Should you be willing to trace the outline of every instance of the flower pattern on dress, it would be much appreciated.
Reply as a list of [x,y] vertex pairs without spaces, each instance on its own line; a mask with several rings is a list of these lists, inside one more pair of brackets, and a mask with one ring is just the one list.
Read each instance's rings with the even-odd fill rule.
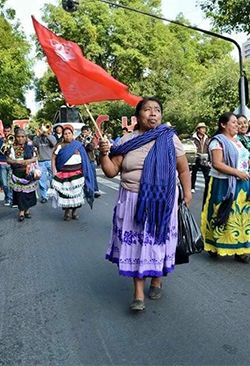
[[226,226],[214,227],[214,224],[220,204],[214,205],[213,214],[211,220],[207,223],[206,232],[206,238],[217,242],[223,244],[236,244],[240,243],[245,244],[249,243],[250,237],[250,205],[247,199],[247,193],[241,190],[238,195],[237,201],[234,201],[231,209],[231,213],[228,220]]
[[113,222],[113,227],[108,249],[105,258],[118,266],[119,274],[128,277],[137,277],[141,278],[148,277],[158,277],[165,276],[175,268],[175,254],[178,236],[177,233],[178,224],[177,215],[177,196],[175,203],[176,205],[171,217],[171,222],[168,237],[165,242],[161,242],[147,232],[147,222],[143,225],[138,225],[134,220],[134,215],[136,208],[138,194],[121,188],[119,192],[117,203],[114,209]]
[[[128,245],[131,245],[139,243],[141,245],[166,245],[155,238],[154,238],[149,234],[144,235],[140,232],[136,232],[131,230],[122,232],[122,229],[118,228],[118,226],[114,224],[113,227],[113,234],[117,235],[119,241]],[[168,240],[169,240],[171,236],[173,238],[177,238],[178,235],[176,226],[172,226],[170,230],[170,233],[167,239]]]

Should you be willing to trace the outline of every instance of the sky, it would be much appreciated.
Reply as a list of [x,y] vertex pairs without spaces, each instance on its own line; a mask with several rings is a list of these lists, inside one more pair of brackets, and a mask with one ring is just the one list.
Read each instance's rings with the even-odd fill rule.
[[[200,9],[196,4],[198,0],[162,0],[162,12],[164,17],[173,21],[180,12],[192,23],[190,24],[206,29],[210,29],[209,21],[205,19]],[[20,21],[24,31],[27,35],[29,37],[34,34],[31,18],[31,14],[35,16],[37,20],[41,22],[41,9],[45,3],[58,4],[58,0],[7,0],[7,6],[16,10],[16,15]],[[39,107],[34,100],[34,91],[29,91],[26,96],[26,101],[27,107],[31,109],[32,113],[35,113]],[[37,77],[41,77],[46,69],[46,63],[40,61],[35,64],[34,70]],[[231,37],[235,39],[241,45],[247,38],[246,34],[232,34]],[[235,50],[232,55],[237,59],[237,51]]]

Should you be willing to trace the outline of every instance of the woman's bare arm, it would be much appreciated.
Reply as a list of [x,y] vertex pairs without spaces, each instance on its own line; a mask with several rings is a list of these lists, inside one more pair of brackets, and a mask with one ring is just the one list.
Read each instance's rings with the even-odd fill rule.
[[184,155],[177,157],[177,169],[180,181],[183,189],[184,199],[184,200],[188,206],[189,205],[192,199],[191,188],[191,178],[188,163],[186,156],[187,155]]
[[100,156],[100,160],[101,166],[105,175],[110,178],[112,178],[116,176],[121,170],[123,158],[121,155],[113,157],[110,159],[108,155],[108,154],[110,150],[110,145],[108,141],[104,140],[100,140],[99,144]]
[[110,159],[108,155],[101,155],[100,160],[101,166],[105,175],[110,178],[112,178],[116,176],[121,170],[123,158],[123,156],[116,156]]
[[51,159],[51,165],[52,175],[54,176],[56,173],[57,172],[56,167],[56,154],[53,152],[55,151],[53,151]]

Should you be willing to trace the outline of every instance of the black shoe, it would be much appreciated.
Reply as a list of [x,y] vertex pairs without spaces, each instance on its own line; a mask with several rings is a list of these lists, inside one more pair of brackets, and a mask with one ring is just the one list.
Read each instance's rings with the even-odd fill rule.
[[97,191],[94,193],[94,197],[97,198],[101,196],[101,193],[98,191]]
[[208,251],[209,256],[213,258],[217,258],[218,256],[217,252]]
[[47,202],[48,200],[46,198],[42,198],[40,202],[42,203],[42,204]]
[[250,256],[246,254],[240,255],[235,254],[235,260],[239,262],[247,264],[250,263]]

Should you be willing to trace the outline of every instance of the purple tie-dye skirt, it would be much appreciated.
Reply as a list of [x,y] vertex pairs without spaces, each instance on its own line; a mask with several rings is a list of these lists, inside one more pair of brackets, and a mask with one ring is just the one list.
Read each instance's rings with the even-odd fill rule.
[[169,237],[167,241],[163,243],[160,242],[146,232],[146,222],[144,226],[139,226],[135,223],[134,219],[138,197],[138,193],[129,191],[121,187],[116,205],[114,209],[113,221],[113,225],[110,243],[106,255],[106,259],[118,265],[119,270],[119,274],[124,276],[141,278],[146,277],[157,277],[166,276],[168,272],[173,272],[175,264],[175,254],[177,242],[177,229],[178,231],[177,208],[178,190],[176,190],[175,202],[171,216]]

